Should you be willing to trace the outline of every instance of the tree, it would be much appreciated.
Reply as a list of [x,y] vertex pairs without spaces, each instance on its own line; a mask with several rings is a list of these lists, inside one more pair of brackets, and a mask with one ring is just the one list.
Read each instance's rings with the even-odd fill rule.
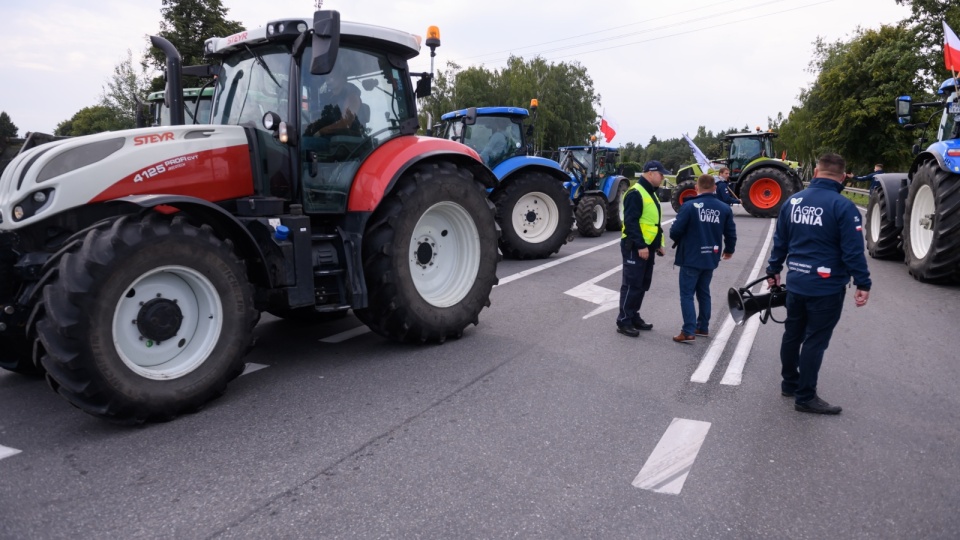
[[12,121],[9,115],[4,111],[0,111],[0,139],[7,138],[16,138],[18,133],[18,128]]
[[124,121],[124,129],[135,127],[135,111],[139,102],[139,98],[147,93],[149,83],[144,69],[139,75],[133,70],[132,53],[128,48],[126,60],[114,67],[113,75],[108,81],[101,98],[100,105],[113,109],[117,118]]
[[921,75],[928,87],[935,87],[950,76],[944,65],[943,56],[943,47],[944,39],[942,21],[946,22],[955,32],[960,30],[960,4],[954,0],[896,0],[897,4],[908,5],[911,9],[911,16],[906,23],[911,32],[916,38],[922,55],[925,60]]
[[[183,66],[203,64],[203,46],[206,39],[216,36],[227,36],[243,31],[243,27],[239,22],[226,20],[227,10],[220,0],[161,0],[161,12],[162,18],[158,35],[170,41],[181,53]],[[158,48],[150,47],[144,66],[150,65],[161,72],[165,66],[165,56]],[[164,90],[164,82],[162,77],[153,78],[151,91]],[[196,85],[192,77],[184,77],[184,85],[188,87]]]
[[93,134],[108,131],[114,131],[128,128],[125,118],[120,117],[114,108],[102,105],[83,108],[70,119],[59,123],[53,134],[60,136],[76,136]]

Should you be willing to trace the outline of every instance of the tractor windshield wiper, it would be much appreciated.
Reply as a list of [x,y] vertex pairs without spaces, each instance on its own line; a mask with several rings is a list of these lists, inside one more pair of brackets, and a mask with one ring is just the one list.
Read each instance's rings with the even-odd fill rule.
[[255,52],[246,44],[244,44],[244,48],[251,54],[256,61],[263,69],[271,79],[278,87],[278,88],[282,86],[280,82],[276,79],[267,65],[263,60],[261,56]]

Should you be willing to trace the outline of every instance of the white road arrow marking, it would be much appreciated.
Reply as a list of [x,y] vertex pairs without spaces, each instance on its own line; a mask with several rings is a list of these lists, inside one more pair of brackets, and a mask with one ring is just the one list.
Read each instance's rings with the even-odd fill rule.
[[679,494],[692,467],[711,425],[707,422],[686,419],[674,418],[641,470],[631,484],[635,487],[660,493]]
[[7,447],[0,445],[0,459],[8,458],[21,452],[21,451],[13,448]]
[[267,365],[260,364],[251,362],[246,364],[244,370],[240,376],[246,375],[265,368],[270,367]]

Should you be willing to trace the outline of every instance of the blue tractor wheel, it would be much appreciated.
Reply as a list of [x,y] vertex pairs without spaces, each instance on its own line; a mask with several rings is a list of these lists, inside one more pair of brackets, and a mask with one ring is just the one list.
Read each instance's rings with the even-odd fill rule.
[[505,257],[517,259],[528,259],[545,258],[558,251],[570,236],[574,218],[571,201],[561,181],[543,173],[530,171],[509,179],[503,189],[494,195],[493,201],[496,206],[496,218],[502,230],[500,246]]

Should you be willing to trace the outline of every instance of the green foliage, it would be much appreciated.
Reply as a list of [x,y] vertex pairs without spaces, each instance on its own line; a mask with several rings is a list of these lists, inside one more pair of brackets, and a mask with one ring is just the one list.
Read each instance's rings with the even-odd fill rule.
[[503,70],[489,70],[482,66],[465,68],[449,62],[446,70],[438,70],[432,96],[420,101],[421,125],[425,125],[425,115],[429,112],[436,123],[444,113],[469,107],[506,106],[529,108],[531,99],[538,98],[539,105],[534,144],[535,151],[563,146],[586,144],[589,136],[597,132],[598,120],[594,105],[599,102],[599,96],[594,93],[593,82],[586,69],[578,63],[549,63],[539,56],[528,61],[518,57],[511,57]]
[[93,134],[108,131],[115,131],[134,127],[133,121],[120,115],[115,108],[102,105],[83,108],[70,119],[59,123],[54,132],[57,136],[76,136]]
[[890,170],[904,169],[911,161],[912,135],[899,128],[894,116],[894,103],[897,96],[907,94],[918,96],[930,93],[921,76],[926,64],[914,32],[902,26],[883,26],[878,30],[858,30],[850,40],[826,43],[818,39],[810,69],[818,75],[814,83],[800,94],[800,105],[793,108],[785,121],[781,122],[780,141],[792,156],[804,163],[812,163],[818,155],[828,151],[838,152],[845,157],[851,170],[869,172],[875,162],[884,162]]
[[18,128],[12,121],[9,115],[4,111],[0,111],[0,139],[5,138],[16,138],[18,133]]
[[128,120],[132,128],[135,124],[135,112],[138,102],[138,97],[145,95],[150,87],[145,70],[138,74],[133,70],[132,53],[128,48],[126,60],[114,67],[113,75],[108,81],[101,98],[100,105],[113,109],[118,118]]
[[[158,35],[170,41],[180,52],[183,66],[203,64],[203,46],[206,39],[214,36],[223,37],[240,32],[244,29],[239,22],[226,20],[227,10],[220,0],[161,0],[161,12],[162,18]],[[145,64],[161,71],[165,68],[165,57],[159,49],[150,46]],[[153,79],[150,91],[164,90],[164,82],[162,76]],[[184,87],[198,86],[199,82],[191,77],[184,77]]]
[[911,16],[906,22],[907,27],[919,43],[921,47],[920,51],[925,61],[920,75],[924,80],[925,86],[930,87],[938,86],[944,80],[950,77],[944,65],[943,49],[944,39],[942,23],[944,21],[956,32],[960,32],[960,4],[955,0],[896,0],[897,4],[908,5],[911,9]]

